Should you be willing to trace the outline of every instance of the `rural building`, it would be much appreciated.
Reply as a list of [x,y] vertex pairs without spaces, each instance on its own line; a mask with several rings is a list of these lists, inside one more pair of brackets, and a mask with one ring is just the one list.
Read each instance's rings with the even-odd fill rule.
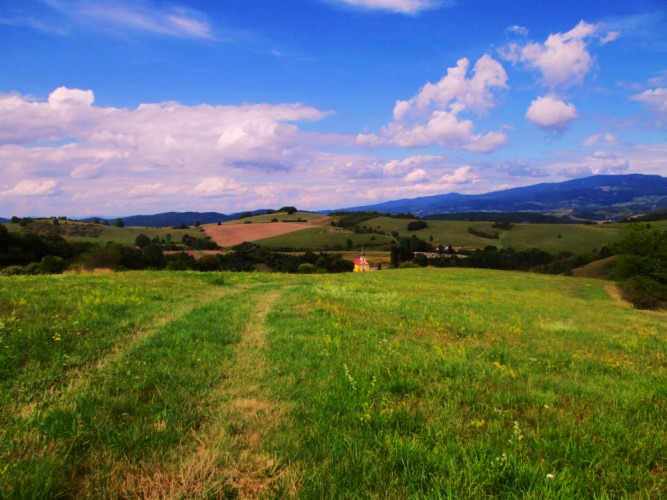
[[361,256],[356,260],[354,262],[354,272],[365,272],[370,271],[370,268],[368,263],[365,257],[364,251],[362,246]]

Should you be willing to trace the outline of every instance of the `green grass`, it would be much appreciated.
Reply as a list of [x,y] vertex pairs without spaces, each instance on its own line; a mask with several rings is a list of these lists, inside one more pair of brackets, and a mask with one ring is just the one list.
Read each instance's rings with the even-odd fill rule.
[[210,274],[153,272],[100,275],[22,276],[0,279],[0,497],[50,498],[68,496],[107,497],[420,497],[478,498],[482,496],[547,498],[664,497],[667,493],[667,352],[666,313],[637,311],[609,296],[604,281],[472,269],[415,269],[339,275]]
[[244,224],[248,222],[255,223],[269,223],[276,219],[280,222],[286,221],[289,222],[294,222],[299,219],[309,221],[325,217],[327,217],[321,214],[305,212],[297,212],[291,215],[284,212],[277,213],[260,215],[224,222],[223,225],[227,225]]
[[353,248],[372,248],[377,247],[385,249],[390,247],[394,240],[391,236],[378,234],[356,234],[328,226],[309,228],[303,230],[255,241],[257,244],[271,248],[283,248],[287,247],[296,248],[311,249],[315,251],[322,250],[327,250],[335,246],[346,248],[348,239],[352,241]]

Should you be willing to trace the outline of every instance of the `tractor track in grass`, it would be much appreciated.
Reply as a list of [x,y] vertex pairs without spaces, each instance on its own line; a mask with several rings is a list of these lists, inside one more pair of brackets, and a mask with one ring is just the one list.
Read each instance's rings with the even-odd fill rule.
[[283,404],[271,399],[264,381],[266,374],[266,317],[283,294],[279,289],[256,294],[253,301],[256,305],[246,323],[241,338],[225,368],[228,377],[209,398],[218,405],[212,408],[206,424],[200,429],[191,433],[167,463],[145,463],[128,475],[122,493],[129,497],[158,498],[226,497],[243,498],[256,498],[268,495],[273,484],[289,472],[276,456],[264,450],[265,437],[279,427],[285,408]]
[[36,412],[45,411],[59,405],[73,404],[70,396],[90,385],[95,375],[103,371],[109,366],[118,361],[131,348],[157,332],[166,324],[186,314],[195,307],[202,306],[220,299],[226,295],[239,292],[238,288],[229,288],[225,287],[206,291],[210,294],[203,297],[199,295],[193,297],[186,301],[178,303],[170,312],[163,315],[157,314],[149,320],[150,326],[143,326],[136,328],[133,334],[128,335],[108,349],[100,357],[81,367],[76,367],[67,373],[68,383],[62,386],[48,388],[39,396],[28,403],[15,405],[4,410],[10,414],[20,418],[27,419],[34,417]]

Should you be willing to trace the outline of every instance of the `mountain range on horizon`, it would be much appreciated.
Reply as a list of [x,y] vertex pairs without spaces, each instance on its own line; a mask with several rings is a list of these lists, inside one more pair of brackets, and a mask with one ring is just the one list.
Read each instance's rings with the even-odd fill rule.
[[[571,215],[576,218],[598,220],[618,220],[644,213],[667,208],[667,178],[658,175],[628,174],[624,175],[598,175],[555,183],[545,183],[473,195],[453,193],[389,201],[376,204],[316,211],[323,214],[345,211],[373,211],[392,214],[407,213],[425,217],[443,214],[483,212],[523,212],[552,215]],[[137,215],[122,217],[126,226],[161,227],[193,224],[198,220],[202,225],[237,219],[243,212],[228,214],[213,212],[167,212],[153,215]],[[268,209],[260,209],[250,212],[254,215],[267,213]],[[78,220],[90,222],[95,218],[89,217]],[[115,218],[98,217],[113,223]],[[10,221],[0,218],[1,223]]]

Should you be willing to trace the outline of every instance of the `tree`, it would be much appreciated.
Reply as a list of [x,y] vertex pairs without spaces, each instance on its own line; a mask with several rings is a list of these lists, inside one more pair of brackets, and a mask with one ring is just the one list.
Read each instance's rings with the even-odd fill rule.
[[136,237],[135,241],[135,245],[140,248],[142,249],[146,247],[151,244],[151,242],[150,238],[146,235],[142,233],[141,233]]
[[617,276],[623,279],[639,276],[644,276],[657,281],[663,284],[667,284],[667,231],[647,224],[635,223],[630,223],[620,233],[615,249],[618,256],[616,270]]
[[285,206],[287,207],[283,207],[278,211],[281,212],[285,212],[289,215],[290,215],[297,212],[298,211],[296,207],[290,206]]
[[20,223],[21,219],[20,218],[16,216],[12,216],[11,221],[11,223]]
[[100,219],[98,217],[94,217],[93,219],[93,223],[96,224],[100,224]]
[[115,219],[115,226],[119,228],[123,228],[125,225],[125,224],[122,218],[119,218]]
[[200,221],[198,220],[196,220],[194,224],[194,225],[197,229],[200,225]]

